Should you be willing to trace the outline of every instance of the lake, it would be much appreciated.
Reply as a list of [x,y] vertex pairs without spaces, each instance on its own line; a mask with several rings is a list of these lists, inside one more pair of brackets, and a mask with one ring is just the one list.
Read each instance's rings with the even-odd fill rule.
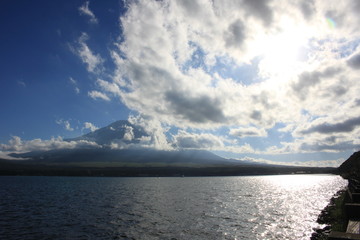
[[310,239],[312,228],[320,226],[316,223],[317,216],[328,203],[333,194],[347,185],[347,181],[336,175],[278,175],[272,176],[207,177],[131,178],[93,177],[46,177],[0,176],[0,239],[173,239],[301,239]]

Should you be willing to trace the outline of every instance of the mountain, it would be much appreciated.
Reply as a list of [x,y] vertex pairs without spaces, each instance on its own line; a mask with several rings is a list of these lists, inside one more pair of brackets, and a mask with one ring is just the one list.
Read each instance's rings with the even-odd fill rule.
[[158,150],[134,145],[130,148],[120,149],[112,149],[110,144],[114,143],[135,144],[140,142],[140,139],[149,136],[141,127],[136,126],[125,120],[120,120],[109,125],[79,137],[64,140],[66,141],[79,141],[83,140],[95,142],[101,147],[92,147],[69,149],[60,149],[45,151],[36,151],[24,153],[14,153],[9,156],[17,158],[27,159],[27,163],[51,165],[63,165],[70,164],[74,166],[101,166],[105,167],[114,166],[139,166],[141,165],[152,166],[214,166],[227,165],[236,163],[240,163],[239,161],[226,159],[207,151],[197,150],[186,150],[170,151]]
[[[134,125],[127,121],[118,121],[109,125],[79,137],[65,140],[66,141],[79,141],[83,140],[95,142],[99,145],[95,147],[87,147],[71,149],[60,149],[45,151],[35,151],[24,153],[14,153],[9,156],[25,160],[8,160],[0,159],[0,175],[40,175],[93,176],[179,176],[183,175],[190,176],[223,176],[269,174],[288,174],[300,172],[303,173],[326,173],[334,171],[334,169],[326,168],[313,168],[282,166],[256,163],[231,159],[225,159],[208,151],[198,150],[177,150],[169,151],[152,149],[139,145],[140,140],[149,136],[142,128]],[[131,148],[116,149],[112,149],[113,143],[122,143],[124,147],[128,143]]]
[[108,145],[115,141],[122,141],[128,144],[131,143],[138,143],[140,138],[148,136],[148,135],[141,127],[133,125],[129,121],[125,120],[119,120],[105,127],[101,128],[89,133],[82,136],[70,139],[66,139],[66,141],[75,141],[84,140],[91,141],[95,142],[100,145]]
[[28,159],[27,162],[51,165],[59,165],[71,163],[72,165],[83,166],[88,166],[101,163],[104,166],[127,166],[143,164],[149,166],[154,165],[158,166],[181,165],[185,166],[192,165],[200,165],[204,166],[208,165],[219,165],[234,164],[235,160],[230,160],[222,158],[208,151],[192,150],[186,151],[182,150],[176,151],[167,151],[148,149],[119,149],[97,148],[85,149],[68,149],[54,150],[39,152],[32,152],[17,154],[11,154],[12,157]]

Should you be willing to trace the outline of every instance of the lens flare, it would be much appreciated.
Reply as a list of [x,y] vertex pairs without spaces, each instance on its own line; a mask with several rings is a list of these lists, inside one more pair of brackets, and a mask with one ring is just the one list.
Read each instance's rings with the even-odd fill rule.
[[336,27],[336,23],[332,18],[328,17],[326,17],[326,21],[328,25],[331,29],[335,29]]

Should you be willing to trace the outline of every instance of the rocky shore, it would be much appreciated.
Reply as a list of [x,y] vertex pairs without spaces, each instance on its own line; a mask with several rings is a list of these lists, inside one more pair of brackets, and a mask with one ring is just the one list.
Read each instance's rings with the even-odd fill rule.
[[313,240],[326,240],[331,232],[332,231],[342,231],[346,230],[347,218],[345,214],[344,205],[346,194],[346,189],[344,189],[339,191],[330,199],[330,203],[323,209],[318,217],[317,222],[326,226],[322,228],[313,228],[314,232],[310,239]]
[[360,239],[360,227],[353,227],[358,226],[360,218],[360,151],[352,154],[338,169],[338,171],[341,176],[349,181],[348,187],[347,188],[337,192],[332,198],[330,202],[320,214],[317,220],[318,224],[325,224],[324,228],[315,229],[310,239],[313,240],[340,239]]

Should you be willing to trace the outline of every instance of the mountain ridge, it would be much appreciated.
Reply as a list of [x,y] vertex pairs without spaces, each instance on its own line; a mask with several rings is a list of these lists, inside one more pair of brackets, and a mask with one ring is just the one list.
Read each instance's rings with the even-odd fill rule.
[[[336,170],[332,168],[315,168],[274,165],[231,159],[227,159],[205,150],[189,150],[185,149],[171,150],[158,150],[138,144],[142,139],[150,136],[141,128],[136,126],[125,120],[120,120],[89,133],[83,135],[76,138],[66,139],[66,141],[86,141],[97,142],[96,146],[79,147],[79,148],[56,149],[44,151],[35,151],[23,153],[11,153],[10,157],[27,160],[8,160],[0,159],[0,175],[52,175],[75,176],[192,176],[225,176],[271,174],[314,173],[332,173]],[[127,148],[111,148],[114,142],[116,143],[120,142],[126,144],[120,146],[132,146]]]

